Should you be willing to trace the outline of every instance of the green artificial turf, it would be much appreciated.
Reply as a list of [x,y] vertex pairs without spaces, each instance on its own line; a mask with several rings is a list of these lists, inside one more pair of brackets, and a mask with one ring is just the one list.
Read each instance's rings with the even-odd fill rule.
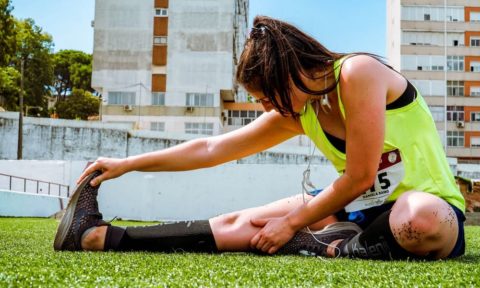
[[[320,287],[395,287],[402,286],[413,287],[417,286],[440,287],[469,287],[480,286],[480,227],[466,226],[467,248],[466,255],[456,260],[429,262],[395,261],[373,261],[342,259],[328,259],[299,256],[260,256],[242,253],[206,254],[184,253],[169,254],[159,253],[131,252],[127,253],[109,252],[54,252],[52,246],[57,221],[49,219],[13,218],[0,218],[0,287],[63,287],[84,286],[133,287],[168,286],[172,287],[203,286],[230,287],[234,286],[253,287]],[[138,223],[117,222],[114,224],[125,225]]]

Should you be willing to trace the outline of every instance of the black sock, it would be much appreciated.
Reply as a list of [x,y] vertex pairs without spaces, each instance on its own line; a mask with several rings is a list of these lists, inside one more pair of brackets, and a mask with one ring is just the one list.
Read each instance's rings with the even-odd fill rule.
[[181,221],[172,223],[138,227],[126,227],[126,228],[111,226],[107,228],[105,243],[105,251],[111,250],[120,251],[149,251],[172,252],[182,251],[191,252],[218,252],[209,221],[204,220],[200,221]]
[[394,237],[389,224],[390,209],[379,216],[362,232],[352,237],[343,240],[337,247],[336,252],[337,256],[368,259],[381,259],[385,260],[396,259],[418,258],[419,257],[405,250],[399,245]]

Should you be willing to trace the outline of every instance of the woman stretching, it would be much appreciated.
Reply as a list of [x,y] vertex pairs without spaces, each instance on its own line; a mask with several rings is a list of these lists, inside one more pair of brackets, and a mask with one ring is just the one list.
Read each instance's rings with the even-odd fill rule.
[[[272,254],[304,254],[331,257],[353,257],[373,259],[441,259],[457,257],[464,254],[464,200],[455,183],[428,107],[420,94],[406,78],[369,53],[343,54],[331,52],[314,39],[287,23],[267,17],[257,16],[238,65],[236,80],[268,111],[245,127],[226,134],[190,141],[171,148],[122,159],[100,158],[87,168],[80,177],[79,186],[73,195],[57,232],[54,246],[55,250],[174,251],[220,252],[225,251],[248,251]],[[180,171],[211,167],[262,151],[295,136],[306,134],[331,162],[340,176],[320,193],[316,191],[280,200],[270,204],[218,216],[208,220],[179,222],[154,226],[121,228],[102,221],[96,198],[100,183],[132,171]]]

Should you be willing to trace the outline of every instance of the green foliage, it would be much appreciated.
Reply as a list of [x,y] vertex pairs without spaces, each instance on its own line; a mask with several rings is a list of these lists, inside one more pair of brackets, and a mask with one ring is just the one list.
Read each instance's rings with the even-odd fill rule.
[[55,54],[53,58],[54,66],[54,75],[55,79],[53,87],[54,87],[57,97],[60,98],[60,96],[64,99],[74,88],[83,89],[83,90],[93,92],[91,85],[92,59],[91,55],[81,51],[71,50],[61,50]]
[[21,71],[21,63],[24,62],[24,86],[25,92],[24,101],[25,105],[34,106],[42,106],[46,111],[47,102],[45,96],[50,95],[50,91],[49,87],[53,84],[53,65],[51,52],[53,47],[52,37],[48,34],[43,32],[41,28],[35,24],[32,19],[16,20],[17,28],[17,60],[15,64],[16,71]]
[[10,4],[10,0],[0,0],[0,67],[5,66],[10,63],[11,58],[14,56],[16,46],[16,42],[15,40],[16,34],[14,17],[11,15],[12,7]]
[[24,104],[27,106],[40,106],[46,111],[47,102],[45,97],[51,93],[49,87],[53,83],[53,68],[51,58],[51,52],[53,45],[52,39],[50,35],[43,32],[41,28],[35,24],[32,19],[18,20],[12,18],[14,25],[14,46],[16,48],[13,54],[11,50],[2,49],[5,53],[9,52],[9,56],[0,57],[4,59],[9,59],[7,66],[2,66],[0,89],[3,102],[7,109],[18,109],[18,99],[20,88],[20,82],[19,80],[23,62],[24,88]]
[[87,120],[89,116],[98,115],[100,101],[98,97],[93,96],[90,92],[79,89],[74,89],[69,97],[62,101],[58,101],[56,104],[56,112],[60,118],[69,119],[76,119]]
[[[456,260],[428,262],[396,261],[374,261],[343,259],[325,259],[313,257],[291,256],[260,256],[244,253],[226,253],[220,254],[123,252],[54,252],[52,247],[57,221],[49,219],[0,218],[0,287],[193,287],[378,287],[477,287],[480,283],[480,227],[466,226],[467,246],[467,254]],[[145,225],[140,223],[115,222],[115,225]]]
[[0,105],[7,110],[18,110],[18,98],[20,93],[20,89],[19,84],[21,75],[15,68],[11,67],[0,67]]
[[[0,0],[0,106],[9,110],[18,110],[21,72],[23,65],[24,93],[24,105],[32,107],[42,107],[36,110],[42,116],[47,116],[49,112],[47,108],[48,101],[46,96],[50,96],[53,88],[57,96],[57,100],[64,100],[75,88],[93,92],[91,86],[92,56],[81,51],[69,50],[64,50],[52,55],[53,45],[52,37],[47,33],[43,32],[41,27],[37,26],[33,19],[17,20],[11,14],[12,8],[10,0]],[[90,94],[86,96],[82,92],[67,103],[62,103],[58,105],[64,118],[70,119],[75,118],[86,119],[87,116],[98,113],[97,98],[92,98]],[[79,103],[86,104],[84,108]],[[78,97],[81,93],[83,97]]]

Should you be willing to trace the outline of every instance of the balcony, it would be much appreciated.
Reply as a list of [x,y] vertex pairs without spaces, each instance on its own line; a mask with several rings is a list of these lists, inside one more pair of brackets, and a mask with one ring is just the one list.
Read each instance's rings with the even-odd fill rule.
[[[447,105],[454,106],[480,106],[480,97],[465,97],[453,96],[449,96],[447,99]],[[444,96],[427,96],[423,95],[425,100],[429,105],[442,106],[444,105]]]
[[[409,79],[432,80],[445,80],[445,75],[444,71],[439,71],[417,70],[401,70],[402,74]],[[474,72],[452,71],[447,71],[447,80],[466,81],[477,81],[480,77],[480,72]]]
[[[444,55],[445,51],[443,46],[429,45],[401,45],[401,55]],[[447,46],[447,55],[464,56],[480,56],[480,47],[455,46]]]
[[[413,21],[401,20],[401,30],[419,31],[432,32],[443,32],[445,27],[443,21]],[[447,22],[447,32],[454,32],[475,31],[480,31],[480,22]]]
[[[175,106],[147,106],[127,105],[102,105],[102,115],[111,115],[134,116],[177,116],[200,117],[220,117],[220,107],[195,107]],[[129,109],[125,109],[126,106],[130,106]]]
[[476,148],[456,147],[447,147],[447,149],[446,153],[448,157],[465,158],[480,158],[480,148]]
[[[480,131],[480,122],[468,122],[462,121],[465,127],[461,128],[457,125],[459,121],[447,121],[447,130],[450,131],[460,131],[467,132],[476,131]],[[439,122],[435,122],[437,130],[444,130],[444,123],[445,122],[441,121]]]

